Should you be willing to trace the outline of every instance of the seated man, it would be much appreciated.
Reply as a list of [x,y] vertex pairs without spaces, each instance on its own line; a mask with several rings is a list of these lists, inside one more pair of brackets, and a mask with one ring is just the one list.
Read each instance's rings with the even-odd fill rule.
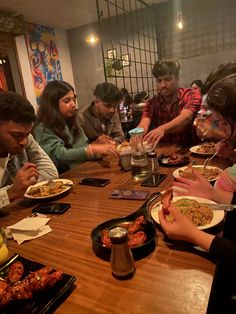
[[11,92],[1,92],[0,95],[0,208],[10,204],[13,201],[22,198],[24,194],[29,186],[38,182],[59,177],[57,171],[54,165],[48,156],[35,141],[31,134],[32,124],[36,118],[33,107],[28,100],[18,94]]
[[125,140],[125,137],[122,128],[119,115],[118,108],[120,102],[122,98],[122,94],[118,88],[113,84],[105,82],[97,85],[94,91],[95,99],[89,107],[85,111],[80,113],[80,124],[84,131],[90,142],[96,141],[98,143],[108,143],[111,141],[118,143],[120,143]]
[[191,144],[194,137],[194,130],[192,124],[195,116],[200,108],[201,98],[199,91],[189,88],[178,88],[179,71],[180,67],[178,63],[173,61],[157,61],[154,66],[152,72],[156,79],[158,94],[153,97],[147,104],[144,110],[139,127],[143,128],[146,135],[143,140],[154,147],[162,138],[162,142],[181,144]]
[[190,86],[194,89],[197,89],[200,93],[201,91],[201,89],[203,85],[203,82],[200,80],[194,80],[191,84]]

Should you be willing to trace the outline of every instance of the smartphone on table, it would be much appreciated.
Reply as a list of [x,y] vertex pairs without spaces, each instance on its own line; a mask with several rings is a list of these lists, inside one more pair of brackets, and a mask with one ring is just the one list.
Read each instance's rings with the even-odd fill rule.
[[154,187],[159,185],[167,176],[167,175],[159,173],[154,173],[156,174],[153,174],[142,182],[141,185],[141,186],[148,187]]
[[43,214],[58,214],[60,215],[66,212],[71,206],[69,203],[45,203],[47,204],[42,204],[38,205],[32,209],[32,213],[36,213],[35,212]]
[[94,186],[101,187],[106,186],[109,182],[110,184],[110,180],[109,179],[97,178],[87,177],[85,178],[80,181],[79,180],[79,184],[84,185]]

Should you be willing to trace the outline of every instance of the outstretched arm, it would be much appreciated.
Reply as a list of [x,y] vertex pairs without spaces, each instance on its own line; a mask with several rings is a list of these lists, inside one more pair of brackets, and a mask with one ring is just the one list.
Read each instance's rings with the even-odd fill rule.
[[159,143],[162,137],[163,138],[165,134],[176,132],[183,129],[193,118],[194,114],[193,112],[187,109],[183,109],[180,114],[169,122],[162,125],[149,132],[145,137],[144,140],[148,142],[150,145],[155,146]]
[[173,186],[181,189],[181,191],[178,189],[175,190],[176,194],[179,195],[187,196],[188,195],[201,197],[213,200],[219,203],[225,203],[230,204],[232,200],[233,196],[233,194],[234,193],[221,190],[215,188],[202,176],[195,171],[193,169],[193,172],[197,180],[195,181],[183,178],[179,178],[175,181],[173,182]]

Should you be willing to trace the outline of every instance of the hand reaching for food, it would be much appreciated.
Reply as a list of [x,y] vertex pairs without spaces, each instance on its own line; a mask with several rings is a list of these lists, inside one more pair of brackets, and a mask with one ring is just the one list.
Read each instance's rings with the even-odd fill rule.
[[148,145],[152,146],[152,149],[154,149],[161,139],[164,137],[165,133],[164,129],[161,127],[159,127],[151,131],[144,136],[144,141],[146,141]]
[[223,140],[215,144],[215,149],[217,152],[218,157],[231,160],[231,161],[235,162],[236,158],[236,151],[234,151],[234,146],[233,144]]
[[206,179],[201,175],[194,169],[193,172],[194,177],[195,176],[196,180],[192,180],[184,178],[176,178],[176,180],[178,180],[173,182],[173,187],[177,187],[181,189],[182,190],[176,189],[175,191],[177,195],[189,196],[187,195],[202,197],[208,199],[212,199],[213,197],[214,190],[213,186],[209,183],[207,179]]
[[104,134],[103,134],[98,137],[97,138],[94,142],[94,143],[99,144],[115,144],[115,140],[114,142],[113,139],[110,137]]
[[110,143],[108,144],[91,144],[91,148],[92,154],[103,156],[112,155],[116,157],[119,157],[119,155],[116,149],[115,144]]
[[172,223],[166,220],[166,217],[164,211],[162,210],[159,211],[159,217],[160,223],[165,232],[171,239],[187,241],[190,241],[189,235],[195,230],[195,227],[192,222],[177,209],[177,208],[170,206],[169,208],[168,206],[168,211],[174,218]]
[[168,209],[170,205],[171,201],[173,197],[173,189],[171,188],[167,188],[169,189],[166,189],[163,195],[161,203],[162,205],[162,211],[163,211],[165,215],[168,215],[169,214],[169,210]]
[[34,184],[36,183],[39,176],[39,173],[35,164],[30,163],[26,163],[23,167],[21,167],[19,171],[18,171],[13,184],[12,185],[8,190],[8,196],[10,201],[13,201],[22,197],[26,191],[29,186]]

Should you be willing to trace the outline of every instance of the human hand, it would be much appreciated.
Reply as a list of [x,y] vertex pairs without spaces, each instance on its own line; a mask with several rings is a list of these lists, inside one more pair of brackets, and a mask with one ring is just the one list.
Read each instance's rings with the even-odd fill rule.
[[112,155],[116,157],[119,157],[119,154],[116,149],[115,144],[111,143],[107,144],[91,144],[91,149],[93,153],[94,154],[104,156]]
[[94,143],[99,144],[104,144],[115,143],[112,138],[104,134],[100,135],[94,142]]
[[217,152],[217,156],[221,158],[228,159],[234,159],[236,156],[235,157],[234,147],[228,142],[223,140],[218,142],[215,145],[215,149]]
[[189,195],[193,196],[204,197],[202,198],[213,199],[214,197],[214,189],[212,185],[208,182],[208,180],[198,173],[193,169],[192,171],[197,180],[196,181],[188,179],[182,178],[177,178],[173,183],[173,187],[178,187],[182,190],[181,191],[178,189],[174,189],[175,194],[178,195],[189,196]]
[[21,167],[19,171],[18,171],[13,184],[12,185],[8,190],[8,194],[10,201],[17,199],[22,197],[29,186],[34,184],[36,183],[39,176],[39,173],[35,164],[30,163],[26,163],[23,167]]
[[153,150],[154,149],[161,139],[162,138],[163,138],[165,134],[165,130],[161,127],[159,127],[151,131],[144,136],[144,141],[146,141],[148,145],[152,146]]
[[159,212],[159,217],[160,223],[163,229],[169,238],[176,240],[179,240],[191,242],[192,240],[191,238],[196,228],[190,220],[180,212],[177,208],[173,207],[170,206],[168,209],[169,213],[173,215],[174,219],[173,223],[168,222],[165,217],[164,213],[161,209]]

